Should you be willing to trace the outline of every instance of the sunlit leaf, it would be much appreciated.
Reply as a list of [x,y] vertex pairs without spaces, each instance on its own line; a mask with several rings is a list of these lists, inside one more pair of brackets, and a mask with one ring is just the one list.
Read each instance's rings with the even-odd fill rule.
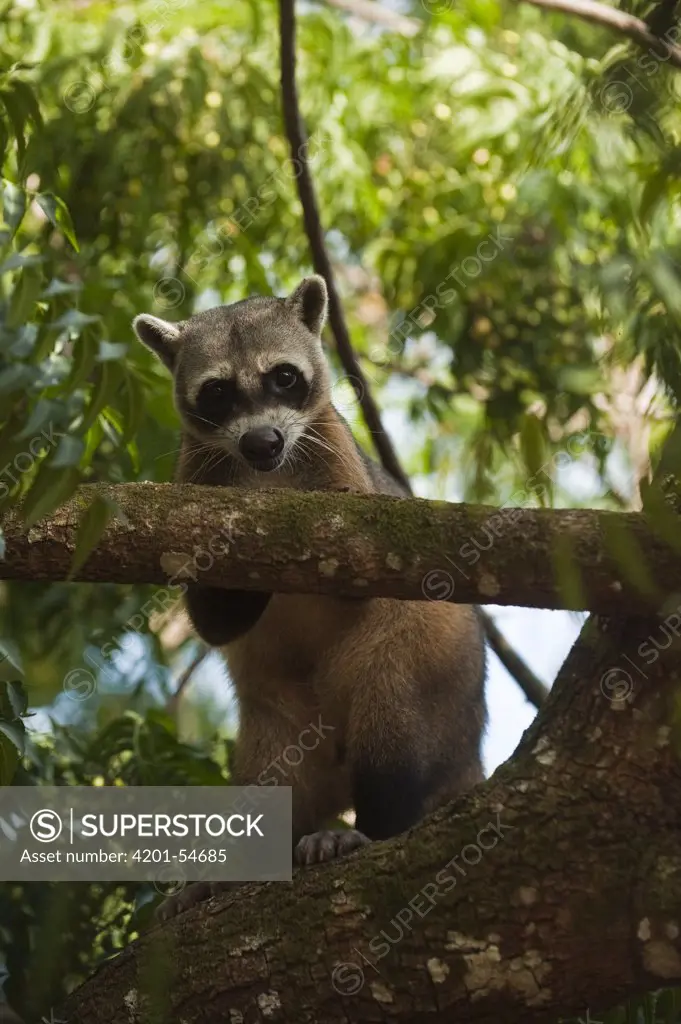
[[21,271],[18,287],[14,291],[8,317],[8,326],[13,327],[20,326],[30,319],[36,302],[40,294],[42,286],[42,273],[39,266],[28,266]]
[[79,437],[66,435],[60,440],[55,453],[50,462],[51,469],[63,468],[77,465],[81,458],[85,449],[85,442]]
[[36,201],[50,222],[63,233],[75,250],[79,251],[74,229],[70,214],[63,200],[51,193],[43,193],[36,195]]
[[29,491],[21,507],[22,516],[27,527],[32,526],[54,510],[71,496],[80,482],[81,476],[78,468],[56,469],[51,468],[48,463],[43,463],[39,470],[35,481]]
[[99,542],[110,520],[115,514],[117,506],[109,499],[97,494],[84,513],[78,528],[73,559],[68,578],[73,578]]
[[5,243],[11,241],[23,218],[26,208],[26,193],[22,188],[3,178],[1,182],[2,196],[2,219],[10,230],[1,240]]

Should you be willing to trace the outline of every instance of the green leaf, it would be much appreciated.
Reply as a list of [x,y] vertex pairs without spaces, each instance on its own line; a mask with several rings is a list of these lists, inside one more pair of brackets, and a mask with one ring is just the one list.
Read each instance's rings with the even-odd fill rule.
[[48,423],[56,419],[63,409],[63,405],[58,402],[40,398],[33,409],[23,429],[15,435],[20,441],[34,436]]
[[546,464],[546,448],[543,422],[537,416],[531,413],[527,413],[522,417],[520,433],[520,444],[525,464],[531,475],[535,475]]
[[55,470],[46,462],[41,465],[36,478],[21,507],[21,514],[24,522],[27,527],[33,526],[44,517],[48,515],[71,496],[81,481],[80,471],[74,467],[63,470]]
[[654,467],[654,481],[661,481],[666,475],[671,474],[681,479],[681,422],[677,420],[665,438],[663,443],[657,454],[651,457]]
[[74,343],[72,357],[72,369],[68,380],[69,388],[74,390],[87,380],[95,364],[96,352],[96,346],[93,340],[88,337],[87,333],[78,337]]
[[46,289],[42,293],[41,297],[46,299],[61,295],[81,291],[83,286],[80,282],[65,282],[55,278],[50,281]]
[[601,534],[605,551],[609,554],[616,568],[641,595],[648,598],[655,603],[659,603],[660,595],[642,550],[631,529],[625,524],[616,512],[604,519]]
[[33,383],[36,378],[36,371],[34,367],[25,365],[14,364],[0,371],[0,395],[7,395],[27,387]]
[[0,274],[28,266],[36,266],[45,262],[45,257],[41,255],[33,253],[26,254],[22,253],[12,253],[0,266]]
[[562,535],[555,536],[552,556],[554,576],[557,588],[566,608],[582,608],[587,604],[581,571],[576,560],[573,540],[568,534]]
[[123,428],[121,442],[126,445],[136,436],[144,418],[146,410],[145,395],[144,389],[133,373],[127,372],[122,402]]
[[10,722],[0,719],[0,733],[4,734],[15,746],[20,756],[23,756],[25,745],[25,728],[21,722]]
[[70,214],[64,202],[51,192],[36,194],[36,201],[43,211],[48,219],[56,228],[60,230],[70,243],[75,251],[79,251],[74,229]]
[[63,314],[56,320],[52,323],[52,327],[64,329],[74,329],[79,331],[84,327],[90,324],[99,322],[100,316],[84,314],[79,309],[70,309]]
[[42,288],[42,269],[37,266],[24,267],[21,273],[18,285],[13,294],[7,321],[10,328],[21,326],[31,319],[31,315]]
[[641,482],[642,509],[645,513],[651,526],[653,532],[664,540],[672,550],[681,553],[681,525],[679,517],[674,511],[662,488],[654,481],[650,484],[646,481]]
[[24,109],[14,92],[6,88],[0,89],[0,101],[4,106],[8,117],[12,127],[17,145],[17,151],[19,163],[23,161],[26,149],[25,132],[25,124],[27,117]]
[[665,194],[670,174],[669,168],[664,167],[651,176],[645,184],[642,192],[639,210],[639,219],[644,224],[649,221],[651,213]]
[[679,1016],[681,1012],[681,989],[676,988],[672,989],[666,989],[659,993],[656,1009],[656,1013],[662,1024],[678,1024]]
[[112,343],[104,340],[100,340],[97,358],[97,362],[102,362],[121,359],[125,355],[128,350],[128,345],[121,343]]
[[60,441],[58,445],[54,456],[50,461],[50,465],[52,469],[74,466],[78,465],[85,449],[85,442],[79,437],[66,435]]
[[[17,674],[23,675],[23,670],[20,652],[16,643],[8,638],[0,639],[0,665],[9,666],[12,671],[12,678],[15,678]],[[2,694],[2,688],[0,688],[0,694]]]
[[651,259],[647,268],[649,277],[657,293],[664,303],[670,316],[674,317],[677,321],[681,321],[681,280],[664,257],[658,254]]
[[21,107],[23,111],[25,120],[31,119],[36,126],[42,126],[43,122],[38,103],[31,86],[26,82],[17,78],[11,78],[10,84],[14,94],[14,98]]
[[10,230],[2,238],[3,243],[8,243],[14,236],[23,218],[26,208],[26,193],[22,188],[3,178],[1,184],[2,188],[3,220]]
[[33,352],[38,336],[38,323],[24,323],[18,328],[14,332],[15,337],[8,350],[11,355],[19,359],[24,359]]
[[28,697],[21,682],[17,681],[8,681],[5,685],[8,699],[13,712],[17,718],[26,714],[28,707]]
[[116,512],[117,508],[116,504],[109,499],[98,494],[86,510],[80,522],[77,534],[74,555],[68,578],[70,581],[87,559],[100,540],[109,522]]
[[115,362],[105,362],[97,365],[98,378],[91,402],[87,409],[81,429],[84,433],[90,428],[101,412],[112,400],[120,382],[120,365]]
[[0,787],[10,785],[19,762],[19,757],[16,745],[8,738],[4,735],[0,733]]
[[539,496],[540,505],[544,506],[548,504],[547,495],[550,495],[553,482],[550,474],[544,471],[548,461],[548,451],[545,434],[545,425],[535,414],[527,413],[521,419],[520,440],[520,445],[525,465],[532,479],[543,471],[542,485],[532,491]]

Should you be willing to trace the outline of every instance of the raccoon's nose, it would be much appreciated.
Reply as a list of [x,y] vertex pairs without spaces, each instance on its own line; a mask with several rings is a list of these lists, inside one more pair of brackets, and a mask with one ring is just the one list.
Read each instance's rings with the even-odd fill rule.
[[284,438],[282,433],[279,429],[272,427],[258,427],[248,431],[242,435],[239,441],[239,449],[246,459],[256,462],[276,458],[284,449]]

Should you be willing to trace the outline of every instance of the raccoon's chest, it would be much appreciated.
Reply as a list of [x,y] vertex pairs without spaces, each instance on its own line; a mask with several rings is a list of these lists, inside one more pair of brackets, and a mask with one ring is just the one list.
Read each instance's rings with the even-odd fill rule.
[[298,686],[308,687],[313,695],[315,677],[320,674],[330,653],[356,623],[361,610],[357,602],[345,602],[320,596],[296,595],[273,595],[265,611],[254,627],[245,635],[222,650],[238,692],[257,686],[259,693],[271,689],[278,691],[285,680],[293,682]]

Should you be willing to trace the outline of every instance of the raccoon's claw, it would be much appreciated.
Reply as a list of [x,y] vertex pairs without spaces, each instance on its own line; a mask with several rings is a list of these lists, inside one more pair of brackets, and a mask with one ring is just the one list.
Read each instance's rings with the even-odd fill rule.
[[306,866],[330,861],[347,855],[360,847],[370,843],[368,837],[355,829],[338,831],[325,830],[302,837],[295,848],[294,855],[294,860],[297,865]]
[[154,923],[162,923],[180,914],[215,895],[237,888],[243,884],[242,882],[226,881],[200,881],[192,883],[176,893],[170,896],[157,907],[154,913]]

